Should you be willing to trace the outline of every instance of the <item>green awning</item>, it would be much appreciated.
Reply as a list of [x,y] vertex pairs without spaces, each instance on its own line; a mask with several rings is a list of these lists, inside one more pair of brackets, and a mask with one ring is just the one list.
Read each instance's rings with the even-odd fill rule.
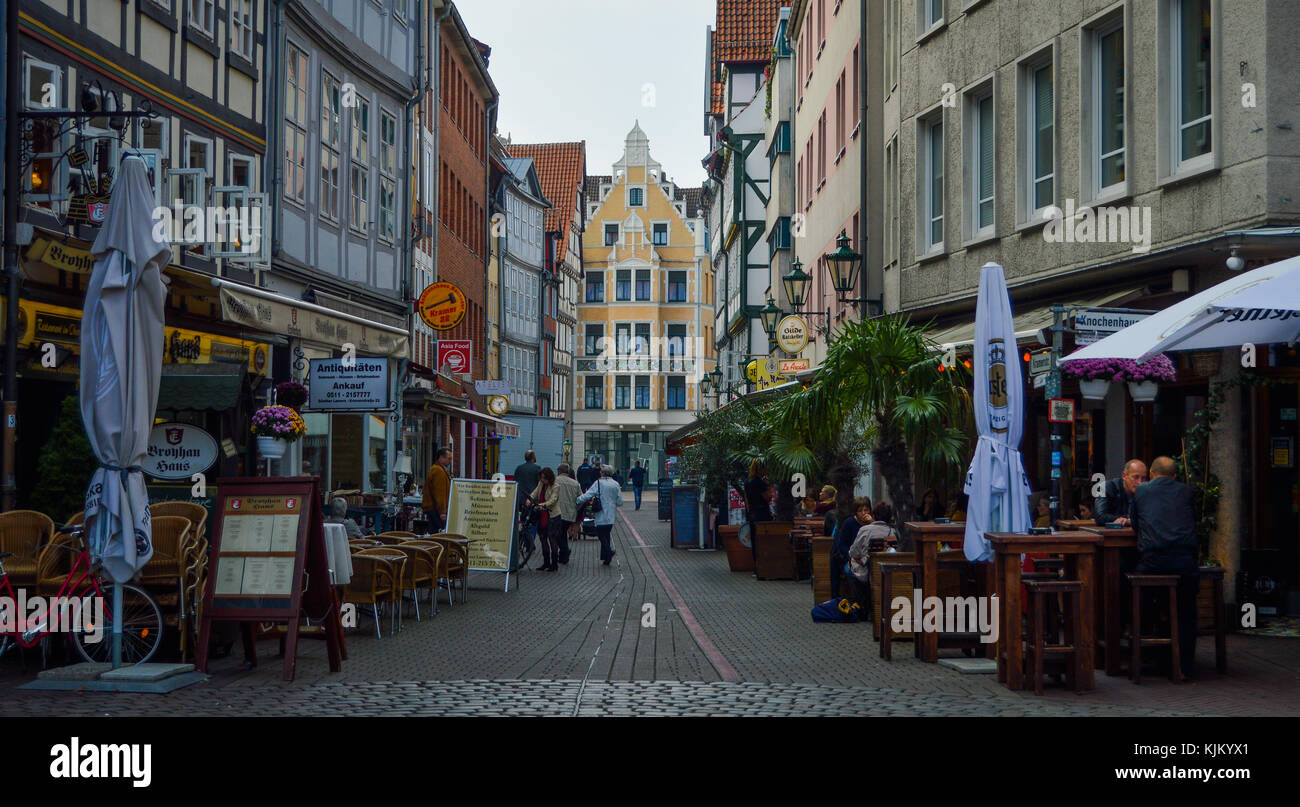
[[239,365],[214,363],[189,365],[164,364],[161,378],[157,410],[162,411],[221,411],[232,408],[238,403],[244,371]]

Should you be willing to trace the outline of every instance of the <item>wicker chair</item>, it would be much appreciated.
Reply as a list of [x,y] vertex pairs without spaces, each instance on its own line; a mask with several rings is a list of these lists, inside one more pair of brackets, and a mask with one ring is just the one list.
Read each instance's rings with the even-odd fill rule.
[[443,544],[446,548],[444,571],[444,576],[449,582],[449,604],[451,600],[450,587],[450,581],[454,580],[458,581],[462,596],[462,603],[467,602],[468,556],[468,549],[455,541],[465,539],[465,536],[454,534],[439,534],[429,536],[425,539]]
[[[37,595],[48,597],[56,595],[64,585],[81,548],[81,542],[77,537],[69,533],[58,533],[41,549],[38,557],[35,584]],[[71,597],[75,592],[67,592]]]
[[382,558],[355,553],[352,555],[353,573],[350,581],[344,588],[342,602],[370,606],[375,623],[376,637],[382,638],[378,609],[378,603],[391,601],[396,585],[391,564]]
[[9,575],[11,585],[15,588],[35,586],[40,549],[51,540],[54,534],[54,522],[41,512],[26,510],[15,510],[0,514],[0,552],[10,552],[12,556],[4,559],[4,566]]
[[69,526],[84,525],[84,510],[76,513],[68,517],[68,518],[64,523]]
[[416,619],[420,622],[419,601],[419,592],[421,588],[428,589],[432,599],[436,599],[436,594],[438,575],[438,561],[442,553],[439,551],[436,556],[431,548],[411,545],[408,543],[392,547],[407,555],[407,561],[403,568],[400,588],[404,592],[408,590],[412,592]]
[[155,552],[139,573],[139,581],[146,586],[166,586],[173,588],[179,603],[184,595],[186,570],[193,552],[192,538],[193,530],[192,521],[180,516],[159,516],[151,518],[151,528]]
[[[371,606],[376,606],[380,603],[388,603],[394,607],[389,619],[394,633],[398,628],[398,614],[401,597],[402,578],[407,561],[406,554],[389,547],[379,547],[363,549],[352,554],[354,565],[354,581],[356,577],[356,561],[360,558],[365,558],[381,564],[380,580],[382,595],[376,597]],[[377,620],[377,608],[375,614]]]
[[[410,539],[419,537],[416,533],[407,531],[387,531],[383,533],[380,533],[377,537],[381,538],[390,537],[394,537],[404,539]],[[389,543],[386,540],[385,543]]]
[[442,582],[446,584],[449,603],[452,599],[451,580],[448,574],[447,563],[453,558],[453,553],[449,551],[446,544],[431,540],[418,539],[405,541],[401,546],[406,546],[424,549],[432,553],[434,564],[434,590],[431,597],[434,608],[434,615],[438,614],[437,590]]
[[193,502],[183,501],[168,501],[151,504],[149,508],[151,518],[166,516],[180,516],[191,520],[193,535],[195,539],[201,541],[206,539],[206,530],[207,510],[203,506]]

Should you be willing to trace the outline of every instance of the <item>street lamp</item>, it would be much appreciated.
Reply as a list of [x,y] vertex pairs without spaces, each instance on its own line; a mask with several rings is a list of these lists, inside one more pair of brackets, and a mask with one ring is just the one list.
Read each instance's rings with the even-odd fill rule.
[[701,393],[703,395],[707,395],[710,393],[712,384],[712,378],[710,373],[702,373],[699,384]]
[[723,383],[723,373],[720,368],[720,366],[715,366],[715,369],[709,374],[712,379],[712,385],[715,392],[721,392]]
[[760,310],[760,317],[764,328],[768,335],[770,341],[775,341],[777,324],[782,312],[775,305],[774,299],[769,295],[766,306]]
[[792,263],[792,271],[781,279],[793,310],[798,313],[805,303],[810,276],[803,272],[801,262],[797,260]]
[[849,301],[842,299],[855,290],[857,277],[861,265],[862,255],[850,250],[850,240],[843,229],[837,240],[837,248],[834,252],[822,255],[831,278],[832,285],[840,299],[841,303]]

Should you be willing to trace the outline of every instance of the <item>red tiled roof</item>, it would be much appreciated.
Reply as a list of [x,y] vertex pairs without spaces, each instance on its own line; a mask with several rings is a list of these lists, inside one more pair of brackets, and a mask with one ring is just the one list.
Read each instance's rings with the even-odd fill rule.
[[568,244],[568,234],[577,204],[577,195],[585,180],[585,141],[572,142],[529,144],[512,144],[505,146],[508,153],[515,158],[533,160],[542,186],[542,192],[554,206],[545,212],[544,226],[547,232],[558,231],[563,233],[557,252],[557,260],[564,260]]
[[[791,5],[791,0],[718,0],[716,21],[712,37],[712,66],[716,74],[718,64],[764,62],[769,61],[780,8]],[[723,94],[724,90],[722,83],[715,80],[711,82],[711,110],[713,114],[724,114]]]

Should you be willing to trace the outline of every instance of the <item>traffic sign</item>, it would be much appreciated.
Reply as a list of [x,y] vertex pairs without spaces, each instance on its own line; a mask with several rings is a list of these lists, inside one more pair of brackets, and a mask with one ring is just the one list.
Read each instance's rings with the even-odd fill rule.
[[467,309],[467,300],[464,294],[456,285],[446,282],[439,282],[429,285],[421,294],[417,303],[417,310],[422,320],[431,328],[437,331],[446,331],[456,327],[464,319]]

